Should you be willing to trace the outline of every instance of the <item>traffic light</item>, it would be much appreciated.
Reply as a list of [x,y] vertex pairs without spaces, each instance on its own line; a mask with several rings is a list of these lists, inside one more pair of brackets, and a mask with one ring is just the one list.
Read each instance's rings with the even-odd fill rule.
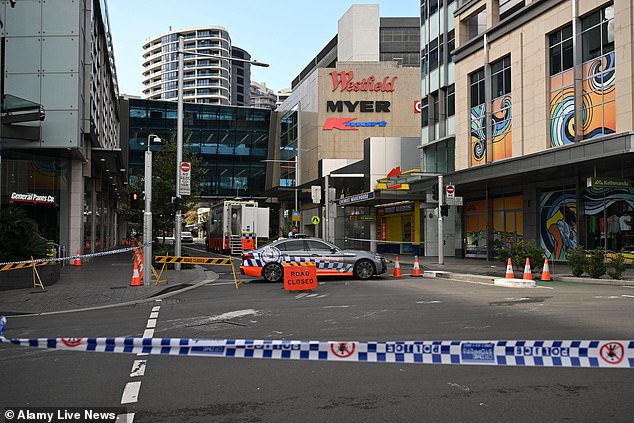
[[138,209],[140,205],[140,198],[139,194],[135,191],[130,194],[130,208],[133,209]]
[[447,204],[443,204],[439,207],[441,207],[441,216],[448,216],[449,209],[449,205]]
[[439,188],[438,183],[434,183],[432,186],[432,199],[436,201],[438,200],[438,192]]

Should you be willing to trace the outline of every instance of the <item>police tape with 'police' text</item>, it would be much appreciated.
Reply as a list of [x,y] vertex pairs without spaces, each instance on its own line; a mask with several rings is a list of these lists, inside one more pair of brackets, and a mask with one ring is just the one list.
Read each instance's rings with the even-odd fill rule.
[[183,356],[196,356],[238,358],[249,358],[387,363],[439,364],[541,367],[620,368],[634,368],[634,341],[629,340],[543,341],[529,340],[425,341],[365,342],[270,340],[196,339],[182,338],[139,338],[121,337],[103,338],[4,338],[5,317],[0,316],[0,342],[30,347],[78,351]]

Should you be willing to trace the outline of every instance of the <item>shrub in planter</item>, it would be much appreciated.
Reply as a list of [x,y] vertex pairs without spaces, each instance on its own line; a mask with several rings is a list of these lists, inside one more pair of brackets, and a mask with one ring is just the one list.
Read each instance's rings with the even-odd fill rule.
[[586,272],[593,278],[599,278],[605,274],[607,269],[606,269],[604,249],[598,248],[594,250],[589,258],[587,267]]
[[16,206],[8,206],[0,209],[0,261],[19,261],[45,257],[47,252],[47,240],[41,237],[37,232],[37,226],[35,220],[28,218],[24,209]]
[[580,246],[566,253],[567,254],[568,263],[574,276],[578,277],[582,276],[588,266],[588,258],[585,252],[581,246]]
[[612,257],[608,265],[607,273],[610,278],[620,280],[625,270],[625,258],[622,253],[618,253],[613,257]]
[[499,254],[499,259],[504,262],[506,262],[509,256],[513,263],[514,268],[524,269],[526,258],[530,259],[531,269],[537,269],[543,264],[544,258],[544,253],[542,249],[538,247],[533,243],[529,242],[520,241],[508,247],[501,248]]

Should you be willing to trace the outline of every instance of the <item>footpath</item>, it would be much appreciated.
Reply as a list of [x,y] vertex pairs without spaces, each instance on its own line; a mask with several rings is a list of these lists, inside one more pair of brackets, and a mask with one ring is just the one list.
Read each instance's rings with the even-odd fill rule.
[[[419,265],[422,272],[427,272],[425,276],[461,280],[487,282],[493,283],[493,278],[505,278],[506,264],[498,261],[489,261],[482,259],[463,259],[452,257],[445,257],[443,265],[438,264],[438,257],[419,257]],[[588,276],[574,277],[567,263],[561,262],[550,263],[549,268],[552,280],[556,282],[578,283],[623,286],[623,285],[634,286],[634,269],[629,265],[620,280],[614,280],[604,276],[600,279],[595,279]],[[410,255],[399,255],[399,261],[402,273],[406,276],[412,273],[414,257]],[[533,278],[539,281],[544,263],[540,263],[537,270],[533,270]],[[524,269],[514,268],[515,278],[522,279]],[[397,256],[393,254],[384,254],[384,256],[394,262]],[[392,275],[394,264],[389,265],[388,274]]]
[[144,286],[130,286],[133,273],[132,252],[96,257],[82,261],[82,266],[65,265],[61,270],[60,278],[55,284],[49,284],[43,279],[44,290],[39,287],[0,291],[0,315],[33,314],[56,312],[137,302],[206,282],[205,269],[199,267],[169,272],[169,282],[156,285],[146,273]]

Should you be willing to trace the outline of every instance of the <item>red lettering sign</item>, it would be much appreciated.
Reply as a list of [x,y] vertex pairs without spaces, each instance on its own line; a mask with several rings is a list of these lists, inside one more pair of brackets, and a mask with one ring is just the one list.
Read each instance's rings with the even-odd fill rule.
[[311,290],[317,288],[317,280],[316,267],[315,263],[300,263],[303,265],[301,266],[284,265],[284,289],[289,291],[298,290]]
[[394,84],[398,76],[385,76],[382,81],[377,81],[374,75],[371,75],[359,81],[354,81],[354,71],[344,71],[340,72],[334,71],[329,73],[331,75],[333,84],[333,92],[339,88],[340,92],[363,91],[390,92],[394,92]]
[[330,130],[334,129],[345,130],[358,130],[358,128],[353,126],[346,126],[345,124],[352,121],[356,120],[356,118],[328,118],[325,123],[323,127],[324,130]]

